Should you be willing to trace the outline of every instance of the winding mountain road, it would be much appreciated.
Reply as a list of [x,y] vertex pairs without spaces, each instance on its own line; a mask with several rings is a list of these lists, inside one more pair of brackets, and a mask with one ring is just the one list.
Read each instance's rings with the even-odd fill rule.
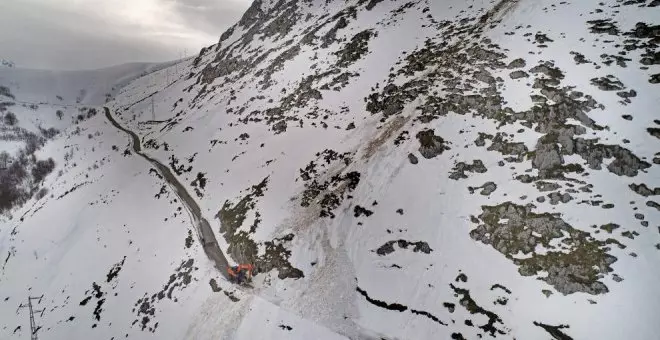
[[121,126],[113,117],[107,107],[104,107],[105,115],[112,125],[130,136],[132,150],[153,165],[166,181],[186,207],[190,214],[193,223],[198,232],[199,239],[208,258],[214,263],[216,267],[225,278],[230,279],[227,271],[228,265],[228,261],[219,246],[216,238],[208,221],[202,216],[200,207],[174,175],[167,166],[155,159],[142,152],[139,136],[132,131]]

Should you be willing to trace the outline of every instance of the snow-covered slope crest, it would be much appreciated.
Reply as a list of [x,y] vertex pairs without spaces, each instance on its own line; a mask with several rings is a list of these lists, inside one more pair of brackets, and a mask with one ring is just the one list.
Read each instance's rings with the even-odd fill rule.
[[[90,145],[77,141],[88,159],[96,147],[110,164],[89,175],[95,178],[61,199],[68,215],[54,218],[60,206],[47,202],[25,209],[25,219],[15,224],[0,245],[11,254],[0,275],[13,303],[0,304],[7,336],[20,320],[13,315],[23,286],[47,295],[58,308],[43,320],[50,338],[94,336],[186,339],[323,338],[375,339],[484,338],[511,339],[653,339],[658,337],[660,238],[660,122],[654,113],[658,104],[660,16],[657,0],[559,2],[538,0],[462,1],[456,0],[256,1],[239,21],[185,66],[182,78],[170,83],[162,70],[129,83],[107,106],[123,126],[138,134],[144,152],[168,166],[195,199],[230,263],[252,262],[260,269],[251,288],[238,288],[227,282],[206,257],[192,223],[160,173],[130,151],[126,137],[96,117],[83,124],[104,136]],[[69,179],[49,179],[49,185],[66,187],[84,179],[84,172]],[[39,225],[46,219],[61,221],[44,236]],[[100,260],[80,261],[81,254],[94,254]],[[104,203],[77,209],[92,198]]]

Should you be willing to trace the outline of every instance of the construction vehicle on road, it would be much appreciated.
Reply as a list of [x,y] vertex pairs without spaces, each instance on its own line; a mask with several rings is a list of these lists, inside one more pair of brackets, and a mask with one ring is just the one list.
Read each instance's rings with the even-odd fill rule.
[[251,264],[238,264],[240,265],[229,267],[227,269],[230,278],[232,282],[241,285],[250,283],[254,274],[255,267]]

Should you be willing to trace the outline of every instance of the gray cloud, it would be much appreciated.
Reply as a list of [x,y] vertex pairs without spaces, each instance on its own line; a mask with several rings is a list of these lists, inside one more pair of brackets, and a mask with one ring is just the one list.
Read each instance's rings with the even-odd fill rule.
[[0,57],[14,61],[20,67],[59,69],[81,69],[96,68],[136,61],[162,61],[176,59],[186,48],[188,56],[197,53],[201,47],[215,43],[222,32],[237,20],[249,5],[250,0],[1,0],[0,5]]

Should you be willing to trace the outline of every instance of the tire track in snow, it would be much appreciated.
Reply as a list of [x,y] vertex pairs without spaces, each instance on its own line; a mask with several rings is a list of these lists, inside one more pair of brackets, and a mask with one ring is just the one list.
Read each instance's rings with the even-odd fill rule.
[[105,115],[112,125],[130,136],[132,150],[153,165],[164,178],[169,185],[184,204],[190,213],[193,224],[198,232],[199,240],[208,258],[214,263],[216,267],[225,278],[229,280],[227,269],[228,267],[228,261],[219,246],[216,238],[207,220],[202,216],[200,207],[174,175],[167,166],[143,153],[139,138],[136,134],[120,125],[112,116],[108,108],[104,106]]

